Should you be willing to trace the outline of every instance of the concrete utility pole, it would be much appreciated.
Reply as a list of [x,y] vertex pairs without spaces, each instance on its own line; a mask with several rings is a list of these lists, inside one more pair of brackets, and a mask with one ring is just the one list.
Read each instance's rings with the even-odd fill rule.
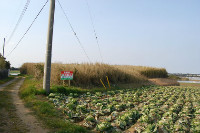
[[5,42],[5,37],[4,39],[3,50],[3,56],[4,58],[4,54]]
[[53,32],[54,18],[55,4],[55,0],[51,0],[50,6],[49,19],[48,31],[47,40],[46,58],[44,69],[44,75],[43,86],[43,90],[44,88],[49,95],[50,92],[50,84],[51,68],[51,63],[52,47]]

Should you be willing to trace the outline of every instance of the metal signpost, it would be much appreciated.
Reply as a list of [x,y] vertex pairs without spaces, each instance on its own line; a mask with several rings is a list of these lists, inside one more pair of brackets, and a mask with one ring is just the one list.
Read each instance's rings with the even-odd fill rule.
[[63,80],[63,84],[64,86],[64,81],[67,80],[69,81],[69,87],[70,85],[70,80],[73,80],[73,72],[71,71],[61,71],[61,80]]

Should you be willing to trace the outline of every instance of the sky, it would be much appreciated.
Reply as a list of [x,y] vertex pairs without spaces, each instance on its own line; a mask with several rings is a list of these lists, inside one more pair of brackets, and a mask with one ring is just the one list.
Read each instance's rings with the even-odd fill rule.
[[[75,31],[81,42],[82,46],[80,46],[71,29],[70,26],[58,4],[56,2],[54,29],[52,53],[52,62],[57,63],[89,63],[102,62],[100,54],[93,31],[95,29],[98,38],[100,50],[103,58],[103,63],[115,65],[130,65],[158,67],[166,68],[169,73],[200,73],[200,15],[200,0],[113,0],[60,0],[60,1]],[[19,25],[10,42],[6,43],[5,52],[6,57],[13,67],[19,67],[26,62],[44,62],[45,58],[49,11],[50,1],[41,13],[29,31],[14,51],[8,56],[7,56],[23,35],[28,28],[35,17],[46,1],[47,0],[31,0],[29,5]],[[5,37],[7,41],[14,28],[27,0],[1,0],[0,9],[0,53],[2,53],[3,39]],[[91,21],[87,5],[87,1],[91,11],[92,19]],[[88,59],[82,48],[83,46],[91,62]],[[93,30],[92,22],[95,28]]]

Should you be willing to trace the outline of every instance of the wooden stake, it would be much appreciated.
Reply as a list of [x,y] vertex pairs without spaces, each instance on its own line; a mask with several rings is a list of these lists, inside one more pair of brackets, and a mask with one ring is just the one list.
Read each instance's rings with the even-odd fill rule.
[[65,81],[63,79],[63,87],[65,85]]

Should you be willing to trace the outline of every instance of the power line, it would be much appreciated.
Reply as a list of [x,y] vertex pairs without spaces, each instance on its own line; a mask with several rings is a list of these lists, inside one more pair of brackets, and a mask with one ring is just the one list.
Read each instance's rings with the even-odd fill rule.
[[27,0],[27,1],[24,7],[18,20],[10,36],[9,37],[7,44],[9,43],[13,36],[21,21],[30,3],[30,0]]
[[[11,22],[13,23],[10,23],[10,26],[8,31],[11,31],[12,26],[14,26],[15,21],[17,16],[18,16],[19,11],[23,3],[23,0],[22,0],[15,12],[15,18],[14,16]],[[6,37],[6,39],[8,35],[7,33]]]
[[6,57],[8,57],[17,47],[23,39],[30,29],[40,14],[48,2],[50,0],[47,0],[38,13],[34,19],[31,24],[21,38],[13,49]]
[[103,59],[100,47],[97,35],[95,28],[93,19],[91,11],[89,4],[87,0],[85,0],[86,2],[89,13],[90,19],[91,19],[91,23],[93,28],[94,35],[96,40],[96,42],[98,46],[99,51],[102,62],[103,62]]
[[61,4],[59,0],[57,0],[60,7],[62,11],[65,16],[65,17],[67,20],[69,24],[71,29],[75,36],[80,46],[84,52],[84,53],[88,59],[90,63],[91,61],[84,48],[81,42],[74,29],[70,21],[69,20],[69,19]]

